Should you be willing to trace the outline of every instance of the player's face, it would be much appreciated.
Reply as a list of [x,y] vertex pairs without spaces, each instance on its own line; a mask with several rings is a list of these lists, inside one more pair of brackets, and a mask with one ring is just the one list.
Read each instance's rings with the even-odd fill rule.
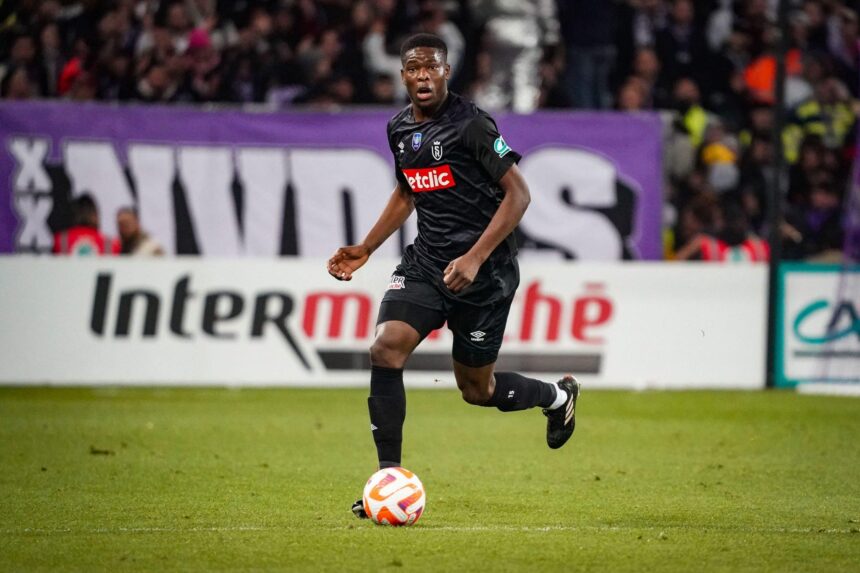
[[433,110],[441,104],[447,94],[447,83],[450,73],[450,67],[445,61],[442,51],[428,47],[417,47],[407,52],[403,64],[401,75],[403,83],[414,106],[422,110]]

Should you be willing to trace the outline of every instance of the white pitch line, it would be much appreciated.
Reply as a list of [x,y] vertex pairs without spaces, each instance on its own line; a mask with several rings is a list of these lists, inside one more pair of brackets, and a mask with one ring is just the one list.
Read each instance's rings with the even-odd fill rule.
[[15,530],[10,529],[2,530],[2,534],[58,534],[62,533],[75,534],[105,534],[128,533],[176,533],[187,532],[191,533],[204,532],[232,532],[255,531],[265,531],[277,529],[273,528],[254,526],[240,526],[228,527],[197,527],[179,528],[157,527],[127,527],[109,528],[75,529],[68,528],[52,529],[26,528]]
[[857,533],[857,529],[823,528],[767,528],[745,527],[715,527],[691,525],[653,526],[557,526],[535,527],[524,526],[520,527],[511,526],[432,526],[416,527],[415,530],[431,531],[471,532],[486,531],[534,532],[572,531],[587,532],[625,532],[648,531],[655,532],[678,531],[702,531],[712,533],[763,533],[786,534],[810,534],[815,533],[842,534]]
[[[702,531],[712,533],[810,534],[846,534],[857,533],[857,528],[790,528],[720,527],[689,525],[645,526],[525,526],[444,526],[422,525],[408,529],[412,531],[437,532],[509,532],[536,533],[570,531],[602,533],[603,532],[631,532]],[[111,534],[134,533],[203,533],[218,532],[307,531],[314,528],[304,527],[226,526],[222,527],[195,527],[181,528],[159,527],[130,527],[79,529],[65,528],[51,529],[29,528],[0,530],[3,535],[17,535],[36,534],[40,535],[63,534]],[[354,530],[355,526],[339,526],[335,527],[319,528],[328,531],[343,531]]]

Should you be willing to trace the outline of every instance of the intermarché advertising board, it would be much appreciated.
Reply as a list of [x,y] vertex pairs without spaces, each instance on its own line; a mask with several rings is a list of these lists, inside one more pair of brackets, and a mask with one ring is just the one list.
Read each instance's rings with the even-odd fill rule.
[[[114,258],[59,259],[40,257],[0,257],[4,296],[0,298],[0,384],[144,384],[171,385],[366,386],[368,379],[368,350],[373,338],[377,306],[387,288],[397,259],[374,258],[347,283],[335,281],[325,272],[325,259],[288,258],[276,260],[179,258],[143,261]],[[572,371],[591,388],[763,388],[764,384],[766,269],[759,266],[718,266],[666,263],[595,264],[554,262],[521,263],[521,283],[509,317],[498,368],[518,370],[551,380]],[[450,355],[452,336],[444,327],[428,336],[407,365],[406,383],[412,386],[454,388]],[[409,289],[408,279],[396,287]]]

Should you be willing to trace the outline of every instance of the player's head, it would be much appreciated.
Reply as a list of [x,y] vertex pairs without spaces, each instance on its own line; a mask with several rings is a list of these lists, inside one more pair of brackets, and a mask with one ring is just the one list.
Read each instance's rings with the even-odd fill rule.
[[411,36],[402,45],[400,54],[402,66],[401,77],[413,105],[423,110],[431,111],[437,108],[445,98],[447,94],[447,81],[450,75],[450,67],[447,63],[447,47],[444,41],[436,35],[423,33]]

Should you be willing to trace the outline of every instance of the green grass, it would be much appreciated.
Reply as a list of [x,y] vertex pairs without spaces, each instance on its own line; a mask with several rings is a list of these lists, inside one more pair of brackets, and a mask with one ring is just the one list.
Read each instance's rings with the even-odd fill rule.
[[0,570],[140,570],[451,571],[455,570],[510,571],[857,571],[860,563],[860,400],[805,396],[782,392],[732,393],[703,392],[667,393],[585,392],[579,404],[577,434],[563,450],[549,451],[544,444],[544,418],[536,411],[506,414],[465,405],[453,391],[410,391],[404,465],[418,473],[428,490],[428,509],[413,528],[384,528],[354,519],[348,509],[376,464],[369,432],[364,391],[258,390],[182,390],[0,389]]

